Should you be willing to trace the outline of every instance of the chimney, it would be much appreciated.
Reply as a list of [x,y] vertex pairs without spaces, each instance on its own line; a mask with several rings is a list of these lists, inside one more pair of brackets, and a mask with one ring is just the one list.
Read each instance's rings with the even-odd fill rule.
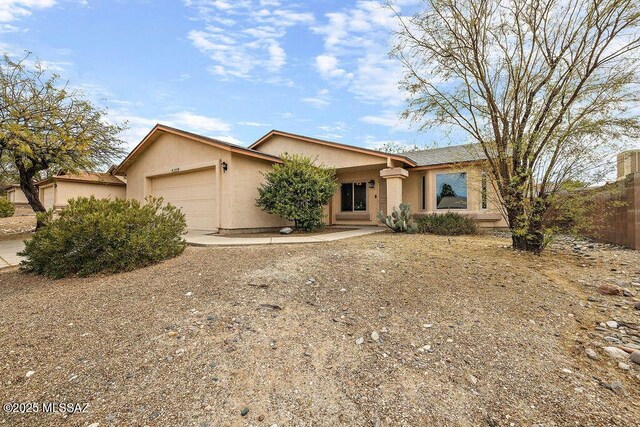
[[640,173],[640,148],[635,150],[631,150],[625,151],[617,155],[617,180],[623,179],[630,174],[636,173]]

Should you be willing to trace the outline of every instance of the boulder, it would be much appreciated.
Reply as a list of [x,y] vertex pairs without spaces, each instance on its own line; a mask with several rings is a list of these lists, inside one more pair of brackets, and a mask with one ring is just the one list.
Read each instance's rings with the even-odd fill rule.
[[603,349],[611,358],[618,359],[627,360],[629,357],[628,353],[616,347],[604,347]]
[[294,230],[290,227],[285,227],[279,230],[280,235],[281,234],[283,234],[287,235],[292,233],[293,231]]
[[616,285],[606,284],[602,284],[604,285],[599,286],[597,290],[600,294],[604,295],[608,295],[623,296],[624,294],[624,290],[620,287]]

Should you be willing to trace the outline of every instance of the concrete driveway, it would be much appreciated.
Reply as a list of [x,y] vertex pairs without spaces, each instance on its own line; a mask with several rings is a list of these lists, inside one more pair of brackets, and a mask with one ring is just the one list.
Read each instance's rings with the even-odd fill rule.
[[24,244],[22,240],[0,240],[0,269],[12,266],[18,265],[22,258],[16,254],[24,249]]

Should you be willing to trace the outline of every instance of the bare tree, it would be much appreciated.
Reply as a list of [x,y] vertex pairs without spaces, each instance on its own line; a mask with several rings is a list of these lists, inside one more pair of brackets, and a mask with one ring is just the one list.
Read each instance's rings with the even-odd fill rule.
[[640,47],[640,2],[636,0],[425,0],[425,11],[408,18],[398,16],[400,27],[397,44],[392,54],[401,60],[406,72],[401,84],[410,96],[405,116],[419,123],[421,131],[436,125],[452,125],[464,130],[472,139],[480,143],[488,159],[488,168],[500,197],[512,234],[513,248],[540,253],[547,242],[544,217],[561,185],[568,180],[598,179],[608,156],[627,140],[640,135],[640,121],[638,116]]
[[18,177],[21,189],[35,212],[45,211],[34,182],[39,178],[59,169],[71,172],[94,169],[109,165],[124,154],[123,143],[118,137],[124,126],[107,124],[105,111],[96,107],[79,92],[68,90],[65,83],[60,81],[58,76],[47,72],[38,61],[32,64],[28,60],[28,56],[19,61],[14,61],[5,55],[0,67],[0,170]]

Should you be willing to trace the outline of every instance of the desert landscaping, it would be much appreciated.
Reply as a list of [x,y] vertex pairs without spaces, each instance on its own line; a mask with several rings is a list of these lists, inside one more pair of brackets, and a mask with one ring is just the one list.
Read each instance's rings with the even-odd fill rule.
[[[88,403],[85,414],[2,414],[1,424],[14,426],[43,425],[255,426],[320,425],[389,426],[410,425],[474,426],[630,426],[640,418],[640,367],[626,355],[604,347],[640,348],[640,310],[633,308],[640,294],[640,252],[560,237],[542,256],[513,252],[506,237],[490,234],[468,237],[447,237],[382,233],[330,243],[226,248],[188,248],[183,255],[157,265],[118,275],[52,280],[5,269],[0,275],[0,303],[3,307],[0,366],[2,401]],[[608,285],[621,295],[601,295],[600,285]]]

